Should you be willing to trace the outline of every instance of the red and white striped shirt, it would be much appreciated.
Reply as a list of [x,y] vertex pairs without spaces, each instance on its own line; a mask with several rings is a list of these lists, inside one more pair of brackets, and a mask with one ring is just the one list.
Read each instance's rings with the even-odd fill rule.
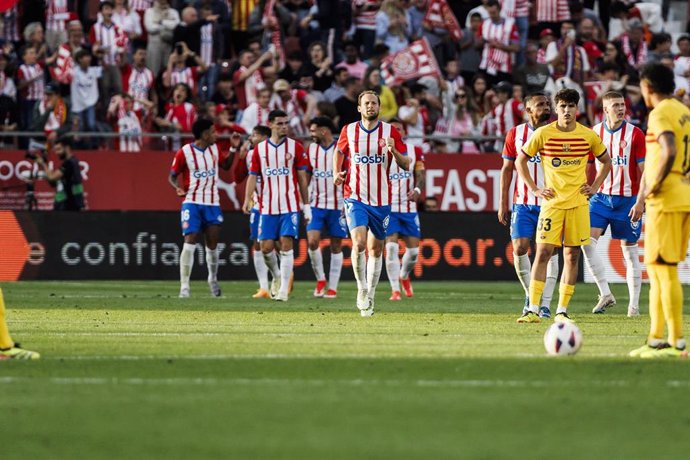
[[536,0],[536,10],[537,22],[560,22],[572,19],[571,18],[570,9],[569,10],[568,0]]
[[[598,192],[609,195],[629,197],[636,196],[638,192],[640,179],[638,168],[638,164],[645,161],[646,151],[645,136],[641,129],[625,121],[616,131],[610,131],[603,121],[592,128],[594,132],[598,134],[612,159],[612,168]],[[597,172],[601,167],[600,162],[596,162]]]
[[[359,29],[376,30],[376,15],[380,8],[380,3],[376,0],[355,0],[352,2],[353,14],[353,22],[356,28]],[[361,9],[356,8],[361,6]]]
[[63,84],[70,84],[72,80],[74,68],[74,61],[72,55],[72,46],[68,43],[64,43],[58,47],[57,53],[57,57],[55,65],[49,69],[54,80],[55,80]]
[[529,0],[501,0],[501,17],[525,17],[529,16]]
[[181,68],[175,67],[172,71],[170,76],[171,88],[180,83],[186,84],[190,89],[192,94],[194,94],[196,90],[196,85],[198,73],[197,67],[185,67]]
[[386,139],[393,137],[397,151],[404,155],[407,149],[398,131],[391,124],[381,121],[370,131],[366,130],[359,121],[344,126],[339,137],[337,147],[345,156],[344,165],[348,171],[344,189],[345,199],[350,198],[371,206],[389,206],[391,202],[391,191],[389,175],[390,164],[394,159],[386,144]]
[[191,143],[183,146],[175,155],[171,169],[174,174],[183,176],[183,184],[187,191],[184,203],[192,203],[219,206],[219,196],[217,184],[219,157],[218,147],[214,144],[203,150]]
[[404,170],[396,163],[391,164],[389,172],[389,176],[391,187],[391,212],[404,213],[417,213],[417,203],[414,201],[409,201],[407,196],[415,187],[415,172],[417,163],[423,164],[423,151],[421,147],[407,142],[406,145],[408,158],[410,158],[410,162],[408,170]]
[[[253,204],[253,209],[259,210],[260,206],[259,205],[259,198],[262,193],[263,182],[261,176],[257,176],[255,191],[253,197],[252,197],[254,205]],[[251,162],[253,157],[253,153],[248,153],[245,158],[247,169],[247,171],[251,170]]]
[[28,81],[38,76],[38,78],[21,90],[21,95],[24,100],[42,100],[44,96],[44,73],[42,65],[37,63],[32,65],[22,64],[17,71],[17,82],[19,83]]
[[213,23],[208,23],[200,28],[200,55],[201,59],[208,68],[213,62]]
[[246,132],[250,132],[258,125],[268,126],[268,115],[271,111],[270,107],[263,108],[256,102],[252,102],[243,112],[239,123]]
[[20,29],[18,17],[18,8],[19,7],[15,6],[2,13],[2,38],[7,41],[14,42],[18,42],[20,39],[19,31]]
[[102,48],[107,48],[107,50],[103,55],[102,64],[109,65],[116,65],[119,60],[119,53],[123,52],[127,46],[128,42],[128,37],[119,27],[114,24],[108,26],[101,22],[93,25],[90,32],[90,41],[92,45],[97,45]]
[[496,40],[505,45],[510,45],[519,41],[519,37],[517,27],[513,18],[504,18],[501,23],[497,24],[490,19],[485,19],[480,28],[479,34],[487,43],[484,44],[481,62],[479,68],[484,70],[491,75],[496,75],[497,72],[510,73],[512,69],[514,57],[514,53],[498,49],[493,47],[488,44],[488,40]]
[[131,9],[136,11],[139,12],[143,12],[145,11],[153,5],[153,0],[129,0],[129,5]]
[[192,129],[192,125],[196,121],[197,113],[194,105],[188,102],[184,102],[183,104],[176,105],[169,103],[165,105],[166,113],[165,118],[166,120],[180,125],[180,132],[185,133],[190,133]]
[[67,0],[48,0],[46,3],[46,31],[61,31],[65,30],[65,23],[70,17]]
[[495,134],[499,136],[503,136],[514,126],[523,122],[524,112],[524,105],[519,101],[511,97],[505,104],[498,104],[491,112],[495,122],[496,131]]
[[117,127],[119,135],[119,151],[124,152],[137,152],[141,150],[142,140],[141,134],[142,130],[139,120],[135,112],[133,111],[125,112],[123,109],[122,113],[118,114]]
[[143,107],[138,100],[149,100],[149,95],[154,86],[154,76],[151,70],[146,67],[139,69],[128,64],[122,68],[122,85],[123,91],[131,95],[134,100],[133,108],[135,112],[140,111]]
[[259,198],[259,210],[262,215],[276,215],[301,211],[297,170],[309,170],[309,160],[302,144],[290,138],[285,138],[280,144],[275,145],[268,139],[258,144],[253,150],[250,170],[250,174],[262,177],[263,184]]
[[[503,158],[514,162],[517,158],[523,147],[532,135],[535,130],[527,123],[523,123],[510,129],[506,137],[502,155]],[[513,204],[536,205],[541,206],[541,198],[533,194],[518,173],[515,182],[513,197]],[[544,188],[544,173],[539,153],[529,159],[528,168],[531,178],[539,188]]]
[[339,210],[343,208],[343,187],[334,185],[333,162],[333,158],[336,144],[335,140],[330,146],[324,147],[316,143],[309,144],[308,155],[312,172],[312,176],[310,184],[310,202],[312,207],[322,209]]
[[270,110],[283,110],[288,116],[290,129],[293,136],[298,137],[306,137],[310,133],[304,121],[306,106],[307,92],[300,89],[294,89],[290,91],[290,100],[284,101],[278,94],[274,93],[269,103]]
[[239,109],[244,109],[251,103],[256,101],[257,97],[258,91],[266,87],[261,69],[257,70],[242,82],[239,79],[241,74],[247,70],[247,67],[241,66],[233,75],[233,82],[237,98]]

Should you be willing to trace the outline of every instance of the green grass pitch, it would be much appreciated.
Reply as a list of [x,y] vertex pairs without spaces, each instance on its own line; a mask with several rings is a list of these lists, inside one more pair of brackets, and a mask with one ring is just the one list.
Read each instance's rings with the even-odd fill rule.
[[605,316],[589,313],[596,297],[594,286],[578,284],[570,309],[584,334],[584,345],[577,357],[546,358],[541,338],[550,321],[535,326],[514,323],[523,305],[518,283],[417,282],[415,298],[389,303],[387,282],[382,280],[377,297],[377,314],[372,318],[361,318],[354,306],[354,283],[345,282],[335,300],[311,298],[312,282],[298,282],[289,303],[251,300],[256,285],[248,282],[223,282],[223,298],[211,299],[205,283],[192,283],[192,299],[178,299],[176,282],[26,282],[3,285],[12,335],[27,347],[43,353],[40,362],[0,362],[0,454],[2,459],[219,458],[246,459],[598,459],[687,458],[690,444],[690,363],[683,361],[638,361],[626,358],[627,351],[642,344],[649,326],[644,285],[641,318],[625,318],[627,295],[625,285],[613,286],[619,304]]

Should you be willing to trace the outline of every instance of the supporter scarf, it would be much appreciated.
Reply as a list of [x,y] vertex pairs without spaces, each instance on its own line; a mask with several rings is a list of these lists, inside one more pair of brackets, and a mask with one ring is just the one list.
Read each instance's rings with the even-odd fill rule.
[[640,65],[646,62],[647,58],[647,50],[648,52],[646,41],[645,43],[642,39],[638,45],[637,56],[634,55],[629,38],[628,34],[624,34],[621,40],[622,50],[627,59],[628,63],[632,66],[636,68]]

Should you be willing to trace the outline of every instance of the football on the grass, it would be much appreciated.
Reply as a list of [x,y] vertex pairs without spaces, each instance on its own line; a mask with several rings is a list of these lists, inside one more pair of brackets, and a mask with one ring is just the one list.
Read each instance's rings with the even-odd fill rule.
[[544,336],[544,342],[545,348],[548,354],[557,356],[572,355],[576,354],[582,345],[582,334],[578,327],[572,323],[553,323],[547,330]]

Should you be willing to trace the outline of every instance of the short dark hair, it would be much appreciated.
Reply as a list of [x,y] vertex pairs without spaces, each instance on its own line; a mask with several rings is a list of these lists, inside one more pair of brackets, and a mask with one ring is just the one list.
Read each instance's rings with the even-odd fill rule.
[[600,73],[604,73],[610,71],[615,71],[619,73],[620,73],[620,66],[613,62],[604,62],[600,67]]
[[500,4],[498,0],[487,0],[487,1],[485,4],[485,8],[487,7],[491,7],[496,6],[500,8]]
[[655,63],[644,65],[640,71],[640,81],[645,80],[653,91],[658,94],[667,95],[672,95],[675,90],[675,78],[673,70],[663,64]]
[[335,126],[333,122],[330,118],[323,116],[317,116],[310,120],[309,125],[315,124],[319,127],[324,127],[329,129],[331,133],[337,132]]
[[290,60],[304,61],[304,58],[301,51],[297,50],[294,50],[287,55],[287,59]]
[[62,135],[56,140],[55,144],[60,144],[64,146],[65,147],[71,148],[73,145],[73,139],[71,135]]
[[261,135],[266,137],[270,137],[272,133],[270,128],[264,125],[256,125],[253,129],[254,132]]
[[356,84],[360,81],[358,78],[351,76],[350,76],[344,81],[343,86],[345,88],[352,86]]
[[285,111],[276,109],[269,112],[268,118],[269,122],[273,122],[277,118],[286,117],[288,116],[286,112]]
[[523,98],[523,104],[526,106],[533,98],[540,97],[547,97],[546,93],[542,91],[536,91],[528,94]]
[[682,41],[690,41],[690,37],[686,35],[679,36],[676,42],[678,44]]
[[194,123],[192,127],[192,132],[195,139],[200,139],[203,133],[214,126],[213,121],[207,118],[198,118]]
[[664,43],[671,42],[672,44],[672,38],[670,34],[661,32],[662,33],[657,33],[653,34],[649,45],[650,49],[654,50],[659,45]]
[[83,57],[87,56],[91,56],[91,53],[87,50],[83,48],[77,51],[74,58],[76,62],[79,62]]
[[576,105],[579,104],[580,96],[577,90],[569,88],[563,88],[556,93],[554,97],[554,101],[556,104],[561,101],[568,103],[572,103]]

